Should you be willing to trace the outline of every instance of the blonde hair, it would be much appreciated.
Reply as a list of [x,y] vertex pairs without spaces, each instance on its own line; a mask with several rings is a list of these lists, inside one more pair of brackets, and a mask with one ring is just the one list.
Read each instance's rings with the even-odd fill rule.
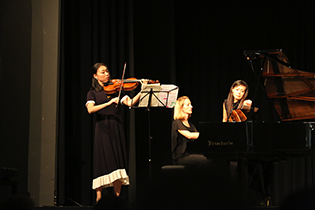
[[[182,120],[187,116],[183,114],[182,110],[184,105],[184,101],[187,99],[190,100],[189,97],[185,96],[181,96],[183,97],[178,98],[175,105],[174,110],[174,114],[173,116],[174,120],[178,119],[180,120]],[[188,118],[192,117],[191,116],[191,114],[189,114]]]

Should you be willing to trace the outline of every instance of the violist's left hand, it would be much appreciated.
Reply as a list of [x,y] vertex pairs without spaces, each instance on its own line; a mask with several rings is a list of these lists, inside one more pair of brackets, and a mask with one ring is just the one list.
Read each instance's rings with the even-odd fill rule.
[[251,107],[252,103],[252,101],[248,99],[246,100],[245,100],[243,104],[245,105],[243,106],[246,106]]
[[148,83],[149,80],[147,79],[141,79],[140,82],[142,86],[141,85],[141,89],[145,88]]
[[148,79],[142,79],[140,80],[141,84],[148,84]]

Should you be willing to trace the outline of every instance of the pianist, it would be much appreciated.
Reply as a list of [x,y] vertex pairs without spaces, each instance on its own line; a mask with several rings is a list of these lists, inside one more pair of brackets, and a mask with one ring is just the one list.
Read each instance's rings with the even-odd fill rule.
[[176,104],[174,108],[174,117],[173,115],[174,120],[172,124],[172,134],[171,138],[172,142],[171,141],[172,156],[174,164],[183,165],[194,168],[199,169],[205,169],[210,168],[211,164],[211,160],[207,159],[203,154],[192,154],[187,151],[187,143],[192,142],[197,140],[199,136],[199,133],[193,123],[189,119],[191,116],[193,107],[190,100],[187,96],[183,96],[177,99]]
[[[244,113],[248,113],[251,107],[252,103],[252,101],[248,99],[246,100],[249,90],[248,86],[246,82],[242,80],[237,80],[231,85],[230,90],[227,99],[224,100],[223,105],[223,120],[221,121],[226,122],[245,121],[247,118]],[[237,177],[237,165],[238,165],[236,161],[230,161],[229,165],[230,175],[231,179],[235,181],[236,181]],[[242,112],[232,112],[235,110],[239,110]],[[238,115],[242,114],[244,116],[243,117]]]
[[[245,100],[248,94],[249,89],[247,84],[245,81],[241,80],[236,80],[232,85],[229,92],[227,99],[224,100],[223,105],[223,120],[221,121],[225,122],[230,121],[228,122],[236,121],[246,121],[241,119],[246,119],[245,114],[248,113],[251,107],[253,101],[249,100],[250,99]],[[234,114],[241,118],[238,119],[240,120],[236,120],[232,117],[234,117]],[[242,110],[241,112],[233,112],[233,110]]]

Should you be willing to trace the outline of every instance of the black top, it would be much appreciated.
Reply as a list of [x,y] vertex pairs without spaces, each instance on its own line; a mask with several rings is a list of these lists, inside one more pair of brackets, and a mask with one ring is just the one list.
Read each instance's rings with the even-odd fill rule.
[[189,154],[186,149],[187,149],[187,142],[191,141],[195,141],[197,139],[188,139],[184,136],[179,133],[178,130],[187,130],[191,132],[197,132],[197,130],[195,126],[190,122],[189,121],[190,127],[185,126],[182,122],[183,121],[176,119],[178,120],[174,120],[172,124],[172,142],[171,146],[172,152],[172,157],[174,160],[178,160],[180,158]]
[[[95,103],[95,105],[97,105],[108,102],[113,98],[118,96],[117,92],[113,94],[106,94],[106,92],[104,91],[97,92],[93,90],[90,90],[87,94],[87,101],[94,101]],[[104,116],[113,115],[115,116],[120,115],[120,110],[118,106],[114,103],[109,106],[98,111],[97,114],[100,115]],[[125,95],[121,93],[122,97],[120,99]]]

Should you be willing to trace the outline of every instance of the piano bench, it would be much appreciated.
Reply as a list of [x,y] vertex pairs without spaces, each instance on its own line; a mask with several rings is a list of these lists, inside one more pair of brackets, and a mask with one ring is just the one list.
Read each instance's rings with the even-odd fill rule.
[[160,180],[164,180],[161,182],[166,183],[172,183],[172,184],[181,182],[181,178],[179,180],[178,177],[187,177],[186,176],[188,172],[186,169],[188,169],[183,165],[165,165],[161,167],[161,169]]
[[185,170],[186,167],[183,165],[165,165],[160,168],[163,170]]

